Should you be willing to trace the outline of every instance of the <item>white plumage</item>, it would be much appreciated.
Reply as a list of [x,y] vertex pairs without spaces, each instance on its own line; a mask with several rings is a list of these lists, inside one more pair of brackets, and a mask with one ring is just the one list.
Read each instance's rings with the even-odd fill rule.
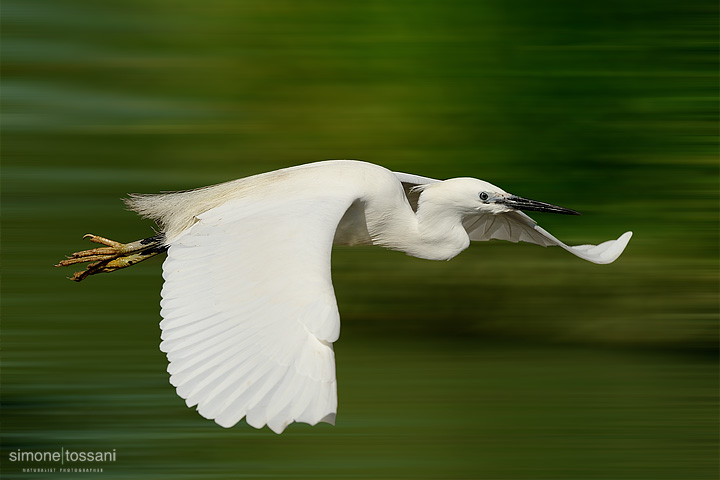
[[340,320],[331,280],[330,258],[333,243],[379,245],[425,259],[448,260],[467,248],[469,242],[495,239],[558,246],[581,258],[596,263],[611,263],[622,253],[632,232],[599,245],[567,246],[544,230],[518,209],[577,213],[563,208],[518,198],[487,182],[470,178],[443,181],[390,171],[377,165],[354,161],[328,161],[284,169],[193,191],[154,195],[133,195],[127,202],[131,208],[161,225],[168,256],[163,266],[161,349],[168,355],[170,380],[189,407],[196,406],[200,414],[228,428],[243,418],[256,429],[266,425],[279,434],[292,422],[334,422],[337,408],[336,380],[333,344],[339,337]]

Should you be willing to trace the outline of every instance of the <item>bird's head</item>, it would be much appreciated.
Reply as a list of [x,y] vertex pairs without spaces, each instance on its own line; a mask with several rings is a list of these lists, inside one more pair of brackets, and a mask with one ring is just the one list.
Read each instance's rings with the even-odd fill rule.
[[419,205],[432,204],[457,211],[463,215],[475,215],[482,213],[500,214],[516,210],[545,212],[574,215],[581,215],[573,210],[546,203],[524,198],[511,194],[488,182],[472,178],[455,178],[435,183],[419,186],[418,190],[422,191],[419,201]]

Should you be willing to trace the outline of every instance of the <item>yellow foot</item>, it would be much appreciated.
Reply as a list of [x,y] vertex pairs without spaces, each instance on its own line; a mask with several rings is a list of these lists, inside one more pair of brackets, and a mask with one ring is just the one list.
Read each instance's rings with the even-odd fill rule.
[[83,238],[87,238],[92,242],[106,246],[74,253],[66,259],[59,262],[56,267],[66,266],[78,263],[93,262],[88,265],[86,270],[79,272],[75,272],[73,276],[68,278],[75,281],[80,281],[90,275],[110,272],[131,266],[155,255],[165,252],[168,248],[164,244],[164,235],[159,235],[130,243],[124,244],[102,237],[87,233]]

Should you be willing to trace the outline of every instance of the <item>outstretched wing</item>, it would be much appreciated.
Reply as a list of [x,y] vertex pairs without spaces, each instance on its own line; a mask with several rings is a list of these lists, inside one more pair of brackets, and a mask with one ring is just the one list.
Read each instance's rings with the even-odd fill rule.
[[337,404],[335,367],[332,343],[338,338],[340,325],[330,272],[332,240],[338,223],[353,200],[334,193],[332,195],[306,194],[301,198],[283,196],[235,199],[199,215],[195,224],[171,242],[163,269],[161,350],[167,353],[171,382],[189,406],[196,406],[200,414],[224,427],[231,427],[244,417],[251,426],[259,428],[266,424],[278,434],[294,421],[315,424],[320,421],[334,423]]
[[559,240],[541,227],[530,217],[522,212],[515,211],[495,215],[489,214],[482,214],[468,218],[464,221],[464,226],[471,240],[476,241],[485,241],[493,239],[497,239],[515,242],[525,242],[537,244],[543,246],[559,246],[569,252],[585,260],[598,264],[608,264],[617,259],[624,250],[632,236],[632,232],[626,232],[617,239],[604,242],[598,245],[591,245],[569,246]]
[[[525,242],[537,244],[543,246],[558,246],[579,257],[588,261],[599,264],[613,263],[624,250],[632,236],[632,232],[626,232],[617,239],[604,242],[598,245],[591,245],[569,246],[562,242],[538,225],[531,217],[520,211],[514,211],[496,215],[485,213],[470,217],[464,220],[464,226],[471,241],[485,241],[493,239],[505,240],[512,242]],[[413,209],[417,210],[417,199],[419,193],[412,190],[413,186],[437,182],[440,180],[397,172],[393,172],[402,183]]]

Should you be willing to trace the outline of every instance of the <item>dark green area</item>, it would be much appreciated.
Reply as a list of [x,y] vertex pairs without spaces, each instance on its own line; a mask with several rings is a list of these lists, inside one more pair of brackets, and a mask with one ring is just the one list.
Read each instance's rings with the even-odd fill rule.
[[[117,461],[81,478],[282,478],[665,479],[694,480],[718,478],[718,5],[709,1],[347,1],[139,1],[7,0],[2,5],[2,443],[1,478],[60,478],[60,474],[23,474],[21,468],[48,465],[9,462],[11,451],[117,450]],[[547,229],[569,243],[598,243],[632,229],[636,233],[623,257],[610,266],[591,265],[557,249],[498,243],[476,244],[451,262],[429,262],[374,248],[337,248],[333,255],[334,281],[344,325],[337,353],[340,405],[336,427],[293,425],[281,436],[240,425],[226,431],[186,408],[167,381],[165,356],[159,351],[160,260],[76,284],[63,279],[72,272],[50,267],[65,255],[87,247],[79,237],[90,232],[125,242],[152,235],[151,224],[124,210],[119,199],[128,193],[188,189],[296,164],[335,158],[361,159],[430,177],[474,176],[514,193],[580,210],[583,217],[532,215]]]

